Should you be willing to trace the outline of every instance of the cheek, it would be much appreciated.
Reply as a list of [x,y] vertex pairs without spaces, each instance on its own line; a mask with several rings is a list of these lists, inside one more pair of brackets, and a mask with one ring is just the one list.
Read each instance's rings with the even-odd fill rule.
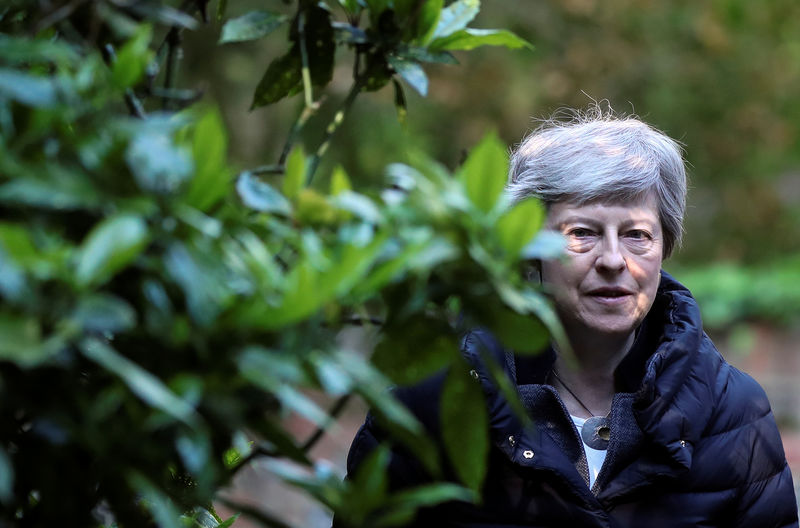
[[639,260],[634,267],[630,268],[632,273],[650,302],[654,299],[660,282],[660,273],[662,258],[653,258],[649,259]]
[[542,282],[551,285],[555,287],[562,286],[568,282],[569,270],[569,263],[565,261],[544,261],[542,263],[541,272]]

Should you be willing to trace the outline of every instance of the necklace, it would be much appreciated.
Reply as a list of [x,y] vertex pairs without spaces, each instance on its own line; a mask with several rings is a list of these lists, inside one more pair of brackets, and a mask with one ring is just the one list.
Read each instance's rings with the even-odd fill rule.
[[565,383],[554,368],[551,372],[555,378],[567,391],[584,410],[589,413],[591,417],[586,419],[581,429],[581,437],[583,441],[588,447],[598,450],[606,450],[610,439],[610,419],[606,416],[596,416]]

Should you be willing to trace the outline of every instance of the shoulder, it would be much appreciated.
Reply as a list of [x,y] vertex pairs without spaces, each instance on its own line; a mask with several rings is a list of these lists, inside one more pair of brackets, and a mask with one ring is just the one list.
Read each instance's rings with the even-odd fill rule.
[[787,465],[781,439],[766,392],[754,378],[729,364],[714,350],[716,358],[713,362],[716,374],[712,391],[711,413],[701,438],[709,462],[718,467],[725,461],[732,477],[741,483],[756,482],[766,479],[784,470]]

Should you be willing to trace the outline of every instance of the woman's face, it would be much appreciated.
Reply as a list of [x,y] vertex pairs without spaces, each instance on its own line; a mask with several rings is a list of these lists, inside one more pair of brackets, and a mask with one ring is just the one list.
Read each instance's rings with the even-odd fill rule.
[[547,221],[548,228],[562,233],[566,239],[566,258],[542,262],[542,281],[552,289],[556,308],[568,334],[575,332],[590,332],[623,337],[636,329],[652,306],[660,280],[663,246],[663,237],[655,195],[649,194],[641,198],[622,202],[594,202],[582,205],[555,203],[550,208]]

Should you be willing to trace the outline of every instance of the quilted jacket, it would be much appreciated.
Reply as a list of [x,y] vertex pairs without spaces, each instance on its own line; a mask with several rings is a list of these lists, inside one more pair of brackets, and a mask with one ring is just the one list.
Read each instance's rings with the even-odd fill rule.
[[[585,455],[577,432],[556,390],[545,382],[556,355],[550,350],[535,356],[519,356],[504,348],[490,333],[480,330],[468,332],[463,341],[463,352],[472,363],[486,395],[490,418],[491,446],[482,500],[478,505],[453,502],[420,511],[413,526],[492,527],[797,527],[797,507],[790,470],[787,464],[778,430],[764,391],[751,377],[726,363],[704,332],[697,306],[689,291],[663,271],[656,301],[639,330],[633,348],[615,371],[617,390],[610,415],[612,435],[603,469],[590,490]],[[396,396],[412,411],[435,438],[439,435],[438,399],[444,377],[442,373],[416,386],[397,389]],[[486,361],[497,361],[518,388],[520,397],[534,423],[524,428],[487,375]],[[400,450],[393,451],[389,472],[394,489],[421,484],[429,480],[417,461]],[[355,437],[348,458],[348,473],[352,473],[371,449],[385,438],[370,415]]]

